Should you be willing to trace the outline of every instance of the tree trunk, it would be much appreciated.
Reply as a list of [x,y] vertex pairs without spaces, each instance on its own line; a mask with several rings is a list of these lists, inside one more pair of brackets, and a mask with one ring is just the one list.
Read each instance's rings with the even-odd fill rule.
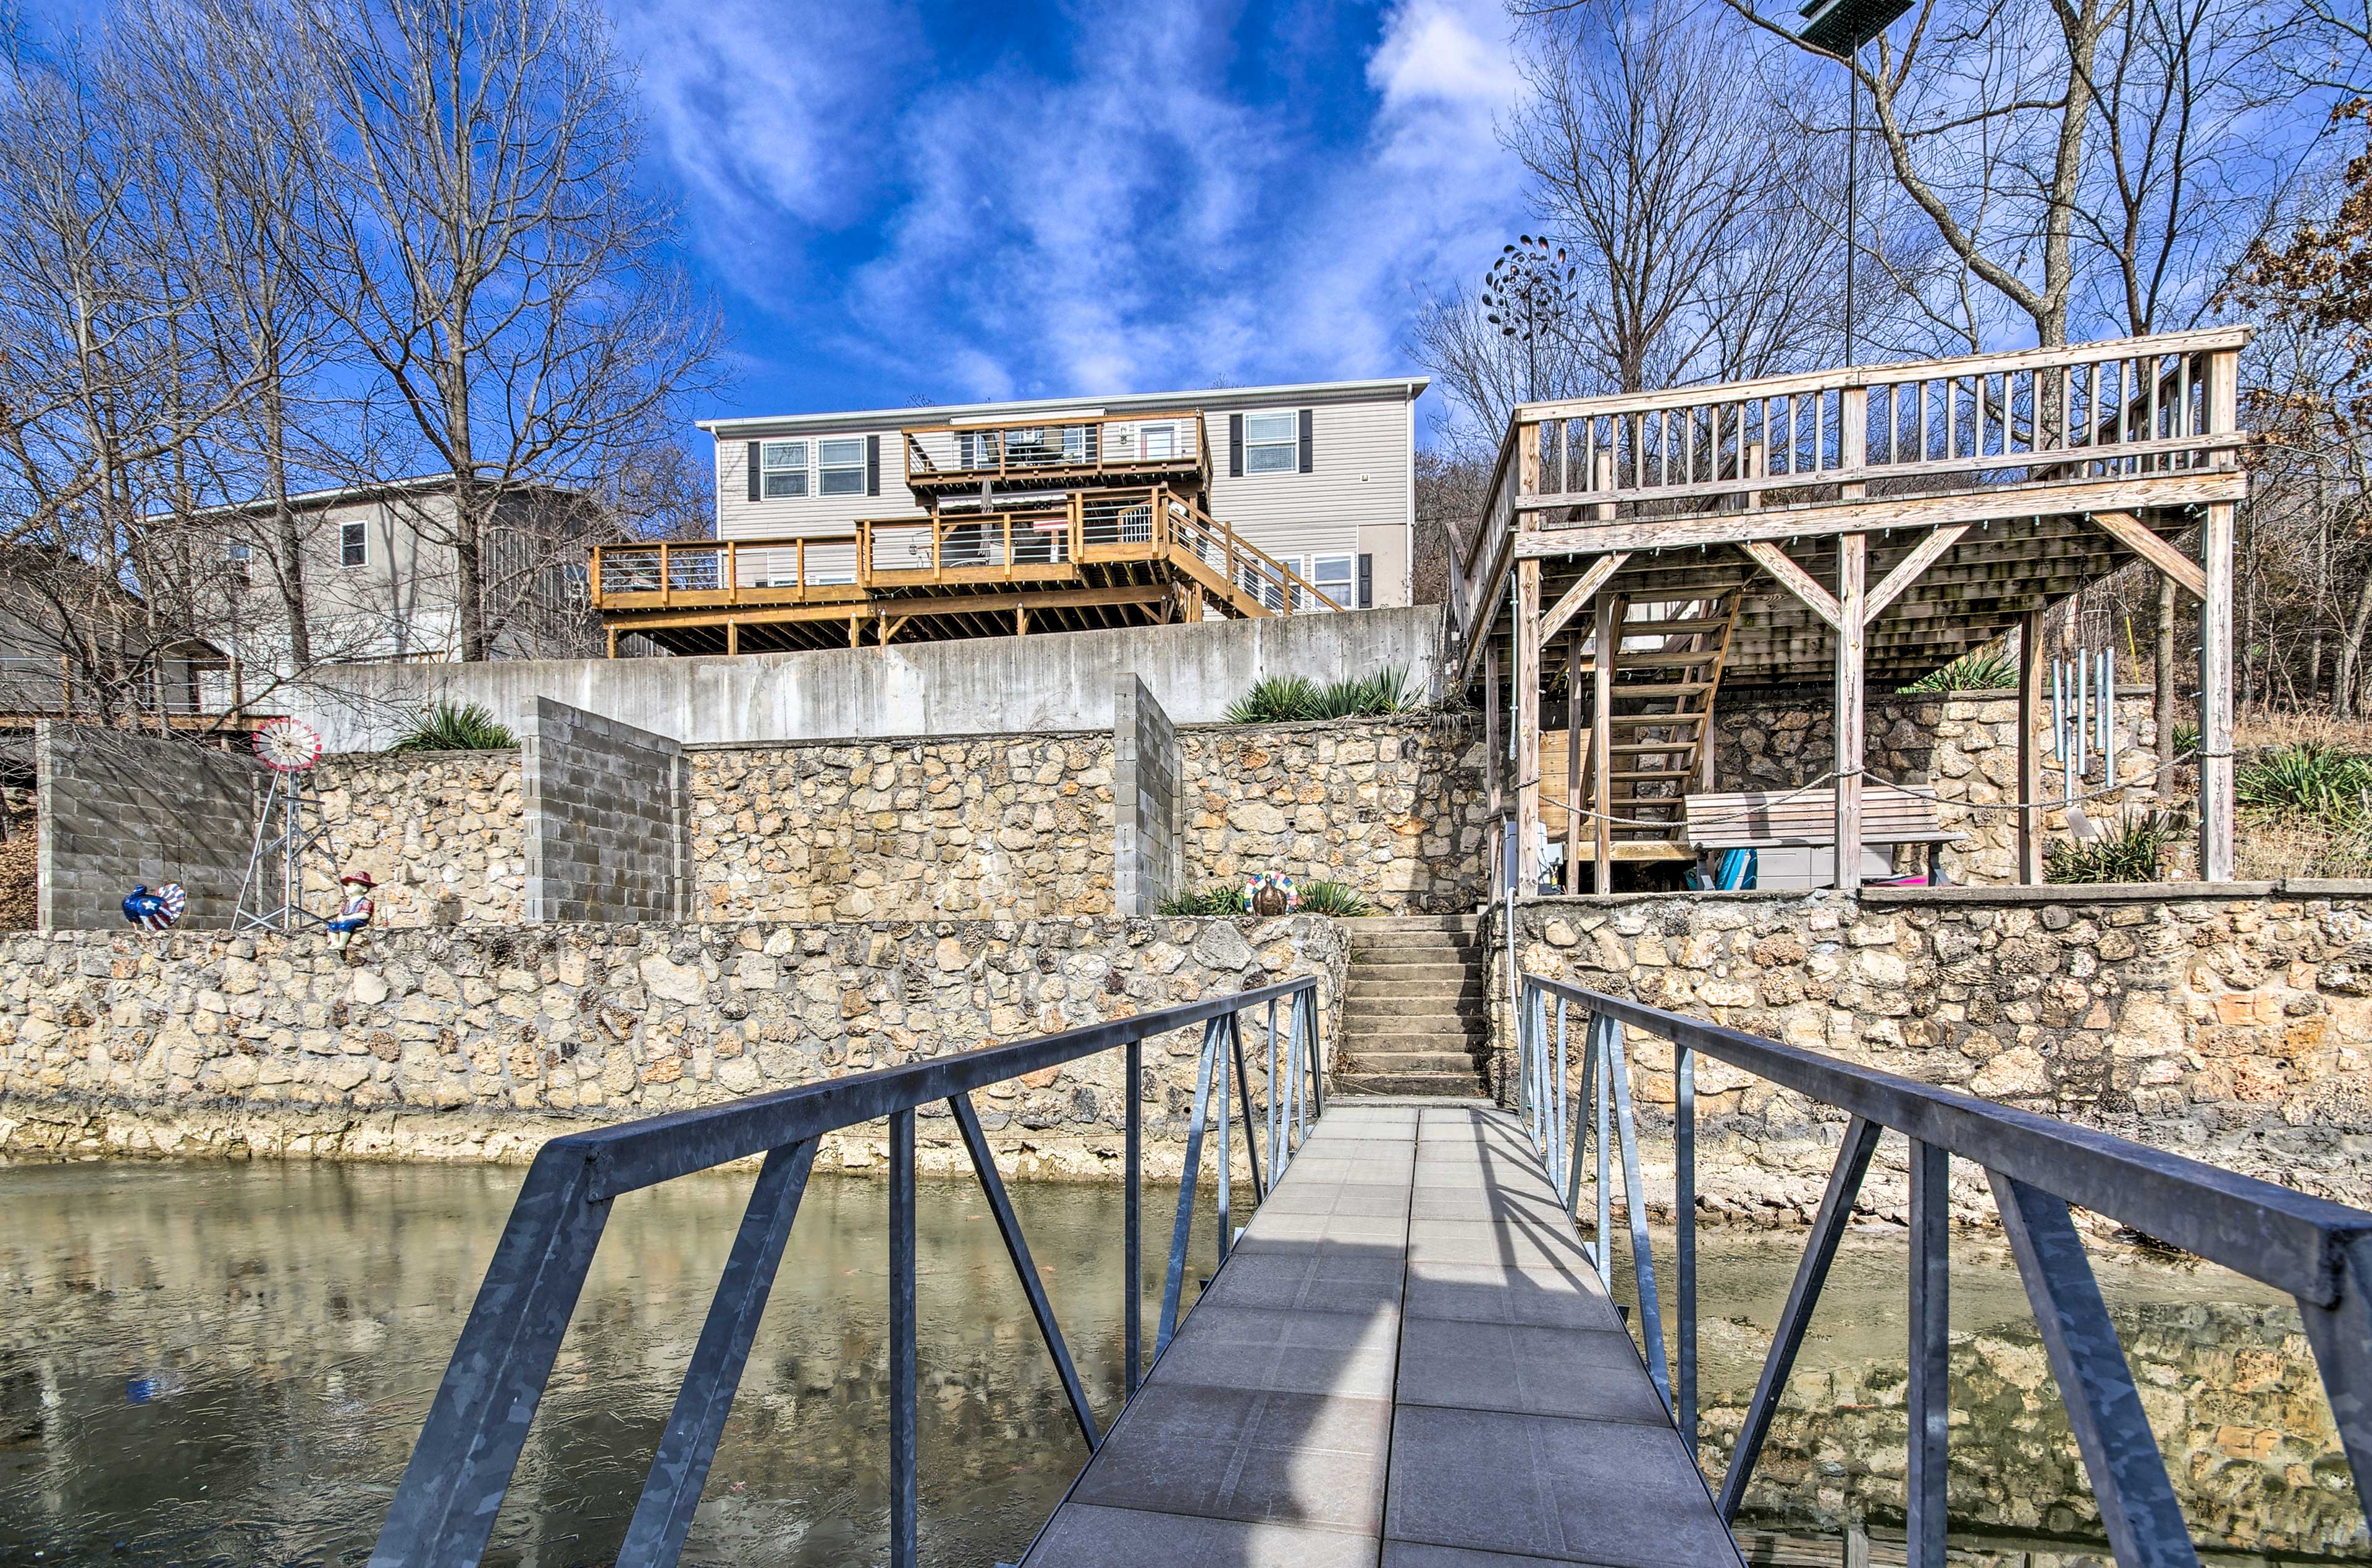
[[2169,777],[2177,754],[2175,737],[2177,704],[2175,679],[2175,629],[2177,608],[2176,586],[2170,578],[2161,577],[2157,600],[2154,656],[2154,715],[2158,769],[2157,792],[2161,799],[2167,798],[2170,786]]
[[2340,644],[2332,700],[2334,718],[2351,718],[2356,710],[2356,688],[2363,645],[2368,627],[2372,627],[2372,573],[2358,587],[2355,603]]

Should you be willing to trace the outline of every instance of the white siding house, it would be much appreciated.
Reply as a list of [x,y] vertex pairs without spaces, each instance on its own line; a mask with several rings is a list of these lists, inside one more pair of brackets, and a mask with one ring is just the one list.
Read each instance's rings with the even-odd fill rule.
[[739,540],[844,534],[859,520],[922,517],[924,509],[907,485],[905,430],[925,427],[964,426],[1021,420],[1130,422],[1145,446],[1192,438],[1180,416],[1198,415],[1209,465],[1205,510],[1249,542],[1286,563],[1346,608],[1408,604],[1413,504],[1413,403],[1429,383],[1423,377],[1402,378],[906,408],[701,422],[715,442],[718,539]]

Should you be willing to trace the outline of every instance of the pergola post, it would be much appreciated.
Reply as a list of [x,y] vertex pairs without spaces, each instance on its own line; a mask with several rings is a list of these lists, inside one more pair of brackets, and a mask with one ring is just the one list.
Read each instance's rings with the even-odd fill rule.
[[2233,578],[2235,509],[2231,503],[2212,503],[2207,507],[2200,543],[2206,591],[2201,610],[2200,670],[2200,865],[2202,879],[2212,882],[2232,881],[2234,869],[2235,801],[2232,748]]
[[1513,629],[1517,705],[1516,726],[1516,793],[1518,848],[1517,859],[1519,891],[1529,896],[1537,890],[1541,873],[1538,825],[1541,821],[1541,692],[1542,675],[1542,653],[1540,637],[1541,563],[1538,559],[1524,559],[1517,566],[1518,593]]
[[2034,809],[2040,798],[2041,751],[2034,733],[2041,687],[2041,633],[2043,615],[2040,608],[2023,612],[2019,623],[2017,715],[2017,877],[2020,885],[2038,885],[2042,881],[2041,827]]
[[1484,649],[1484,746],[1483,774],[1490,840],[1487,850],[1492,869],[1490,879],[1495,901],[1506,891],[1500,885],[1505,874],[1504,833],[1505,802],[1502,784],[1503,748],[1501,740],[1501,686],[1498,650],[1494,643]]
[[1565,797],[1566,821],[1564,883],[1566,892],[1578,895],[1582,890],[1580,867],[1583,820],[1582,789],[1584,760],[1582,686],[1584,634],[1577,633],[1568,638],[1566,645],[1567,723],[1566,784]]
[[1865,745],[1865,674],[1867,535],[1855,532],[1838,539],[1837,626],[1833,726],[1835,741],[1834,888],[1856,890],[1860,884],[1862,829],[1861,789]]
[[1611,701],[1616,646],[1620,637],[1621,601],[1613,593],[1602,591],[1596,604],[1593,657],[1593,700],[1590,763],[1594,842],[1594,890],[1601,894],[1612,892]]

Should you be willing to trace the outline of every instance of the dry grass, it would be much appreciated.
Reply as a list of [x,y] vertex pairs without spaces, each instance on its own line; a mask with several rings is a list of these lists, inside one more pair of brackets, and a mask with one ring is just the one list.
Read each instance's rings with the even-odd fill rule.
[[2372,755],[2372,718],[2337,720],[2327,714],[2257,709],[2238,713],[2234,721],[2235,749],[2248,750],[2278,746],[2313,745],[2358,754]]
[[2244,819],[2235,844],[2236,876],[2242,880],[2274,880],[2288,877],[2372,878],[2372,837],[2362,830],[2344,828],[2294,815],[2251,812]]
[[0,930],[31,929],[38,921],[37,848],[32,818],[25,815],[9,822],[11,837],[0,845]]

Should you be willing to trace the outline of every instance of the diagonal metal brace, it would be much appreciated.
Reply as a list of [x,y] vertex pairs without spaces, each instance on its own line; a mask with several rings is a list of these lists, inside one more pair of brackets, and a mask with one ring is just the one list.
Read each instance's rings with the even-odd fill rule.
[[1994,1170],[1987,1172],[2117,1562],[2123,1568],[2196,1568],[2198,1560],[2130,1370],[2065,1201]]
[[1157,1328],[1155,1353],[1157,1364],[1175,1333],[1180,1310],[1200,1161],[1214,1074],[1225,1024],[1216,1017],[1205,1024],[1184,1157],[1181,1185],[1164,1285],[1162,1307]]
[[616,1561],[619,1568],[669,1568],[680,1556],[727,1417],[817,1152],[816,1139],[769,1152],[760,1171],[703,1330]]
[[1099,1436],[1090,1407],[991,1153],[969,1095],[959,1093],[948,1100],[983,1191],[993,1212],[1017,1274],[1024,1289],[1039,1328],[1052,1358],[1081,1432],[1091,1452],[1099,1446]]
[[1717,1506],[1724,1522],[1734,1522],[1809,1321],[1829,1272],[1882,1129],[1856,1115],[1849,1123],[1757,1387],[1726,1473]]

